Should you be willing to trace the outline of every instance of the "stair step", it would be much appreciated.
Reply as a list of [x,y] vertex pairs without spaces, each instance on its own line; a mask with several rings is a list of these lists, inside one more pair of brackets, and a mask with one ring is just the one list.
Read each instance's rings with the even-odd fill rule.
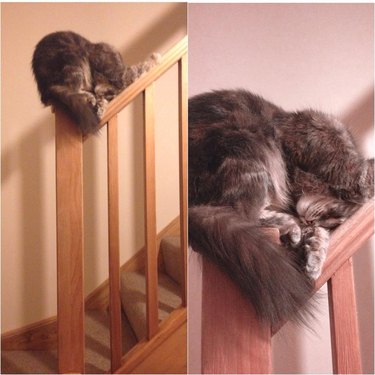
[[[121,295],[122,307],[139,341],[140,340],[146,337],[147,328],[146,323],[146,282],[145,275],[139,272],[123,272],[121,276]],[[158,295],[159,305],[158,314],[159,322],[163,320],[175,309],[181,305],[180,286],[166,274],[160,273],[159,278]]]
[[169,236],[165,237],[161,240],[160,247],[163,258],[165,269],[166,274],[170,276],[176,283],[182,284],[183,276],[181,263],[181,259],[180,236]]
[[[109,320],[109,313],[105,310],[87,310],[85,314],[85,373],[90,373],[94,374],[103,373],[107,373],[110,366],[110,343]],[[13,374],[17,373],[28,374],[43,374],[47,373],[58,374],[58,362],[56,350],[47,350],[25,351],[2,351],[1,356],[1,374]],[[138,341],[126,317],[122,313],[122,342],[123,354],[128,352]]]

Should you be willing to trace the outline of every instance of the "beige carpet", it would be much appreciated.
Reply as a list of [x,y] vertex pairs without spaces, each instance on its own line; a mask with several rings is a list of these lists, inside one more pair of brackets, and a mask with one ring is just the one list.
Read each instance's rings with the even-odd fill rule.
[[[104,373],[108,371],[110,367],[109,327],[109,317],[107,311],[88,311],[86,314],[86,332],[85,373]],[[1,355],[1,369],[3,374],[57,374],[57,351],[3,351]],[[135,335],[125,315],[123,313],[123,350],[124,354],[130,350],[137,342]]]
[[[146,280],[144,274],[137,272],[123,272],[121,276],[121,294],[122,306],[139,341],[146,337],[147,328],[146,319]],[[158,313],[159,323],[167,318],[172,311],[181,305],[181,287],[167,275],[159,272],[158,279]]]
[[[122,305],[126,315],[123,312],[123,354],[127,353],[137,342],[137,336],[139,340],[146,336],[146,282],[144,274],[136,272],[123,272],[121,276],[122,291],[121,295]],[[181,304],[181,290],[180,283],[182,279],[181,256],[179,244],[179,237],[166,237],[161,244],[161,249],[164,259],[166,274],[160,272],[158,278],[159,322],[167,318],[170,313]],[[86,311],[86,332],[85,373],[106,373],[110,368],[110,352],[109,317],[107,311]],[[2,373],[6,374],[25,373],[34,374],[57,373],[57,351],[7,351],[2,353]]]

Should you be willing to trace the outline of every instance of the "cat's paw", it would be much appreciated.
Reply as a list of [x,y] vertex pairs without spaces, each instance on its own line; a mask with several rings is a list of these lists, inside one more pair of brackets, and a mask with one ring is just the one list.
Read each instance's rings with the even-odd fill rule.
[[160,64],[162,59],[162,55],[159,53],[152,53],[150,56],[150,60],[154,62],[155,65]]
[[89,92],[85,92],[85,98],[88,104],[89,104],[94,108],[96,107],[97,103],[96,97],[91,93]]
[[304,247],[305,251],[306,259],[305,272],[310,279],[316,280],[321,274],[328,248],[329,242],[329,232],[325,229],[320,227],[316,227],[309,233],[309,237],[305,239]]
[[97,115],[100,119],[102,118],[107,108],[109,103],[105,98],[102,98],[97,101],[97,104],[95,108]]
[[300,243],[302,238],[302,232],[300,226],[296,224],[292,224],[294,225],[290,225],[286,228],[280,228],[280,234],[281,234],[280,238],[281,242],[285,244],[290,245],[293,247],[297,247]]

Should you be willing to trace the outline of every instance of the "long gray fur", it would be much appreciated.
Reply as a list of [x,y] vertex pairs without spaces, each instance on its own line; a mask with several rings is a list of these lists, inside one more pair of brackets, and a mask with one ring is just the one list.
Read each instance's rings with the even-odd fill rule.
[[[193,249],[208,257],[230,276],[252,303],[260,319],[275,324],[285,319],[304,320],[310,312],[309,303],[315,279],[319,277],[328,249],[330,231],[343,222],[365,202],[373,196],[373,160],[366,160],[359,152],[349,132],[336,118],[314,110],[288,112],[256,95],[244,90],[221,90],[195,96],[189,100],[189,241]],[[280,230],[282,245],[275,244],[259,230],[262,226],[275,227]]]

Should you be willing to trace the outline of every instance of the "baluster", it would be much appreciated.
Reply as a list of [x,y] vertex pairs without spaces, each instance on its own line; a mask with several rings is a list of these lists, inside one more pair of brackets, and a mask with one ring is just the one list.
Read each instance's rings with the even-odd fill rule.
[[187,201],[187,109],[188,111],[187,104],[187,84],[188,80],[187,73],[187,53],[179,60],[179,164],[180,198],[180,243],[182,259],[182,273],[183,277],[182,282],[182,303],[185,307],[187,303],[187,216],[188,212]]
[[362,373],[357,315],[352,264],[352,259],[350,258],[337,270],[328,282],[329,301],[330,313],[331,337],[333,372],[336,374],[357,374]]
[[145,226],[147,259],[146,264],[146,278],[147,300],[146,311],[147,309],[147,336],[149,340],[158,332],[158,285],[157,262],[156,235],[156,212],[155,189],[155,155],[154,122],[154,84],[152,84],[144,90],[144,145],[145,153],[144,159],[145,181]]
[[73,122],[60,110],[56,109],[55,115],[56,133],[56,193],[57,225],[57,283],[58,291],[57,295],[58,323],[58,360],[60,373],[84,373],[84,348],[85,344],[84,329],[84,303],[83,280],[83,171],[82,148],[82,136]]
[[110,296],[109,300],[110,316],[110,336],[111,358],[111,369],[113,374],[121,365],[122,351],[122,336],[121,313],[120,280],[120,265],[119,242],[119,194],[118,171],[118,142],[117,119],[117,114],[109,120],[107,128],[107,143],[108,183],[108,216],[109,246],[109,280]]

